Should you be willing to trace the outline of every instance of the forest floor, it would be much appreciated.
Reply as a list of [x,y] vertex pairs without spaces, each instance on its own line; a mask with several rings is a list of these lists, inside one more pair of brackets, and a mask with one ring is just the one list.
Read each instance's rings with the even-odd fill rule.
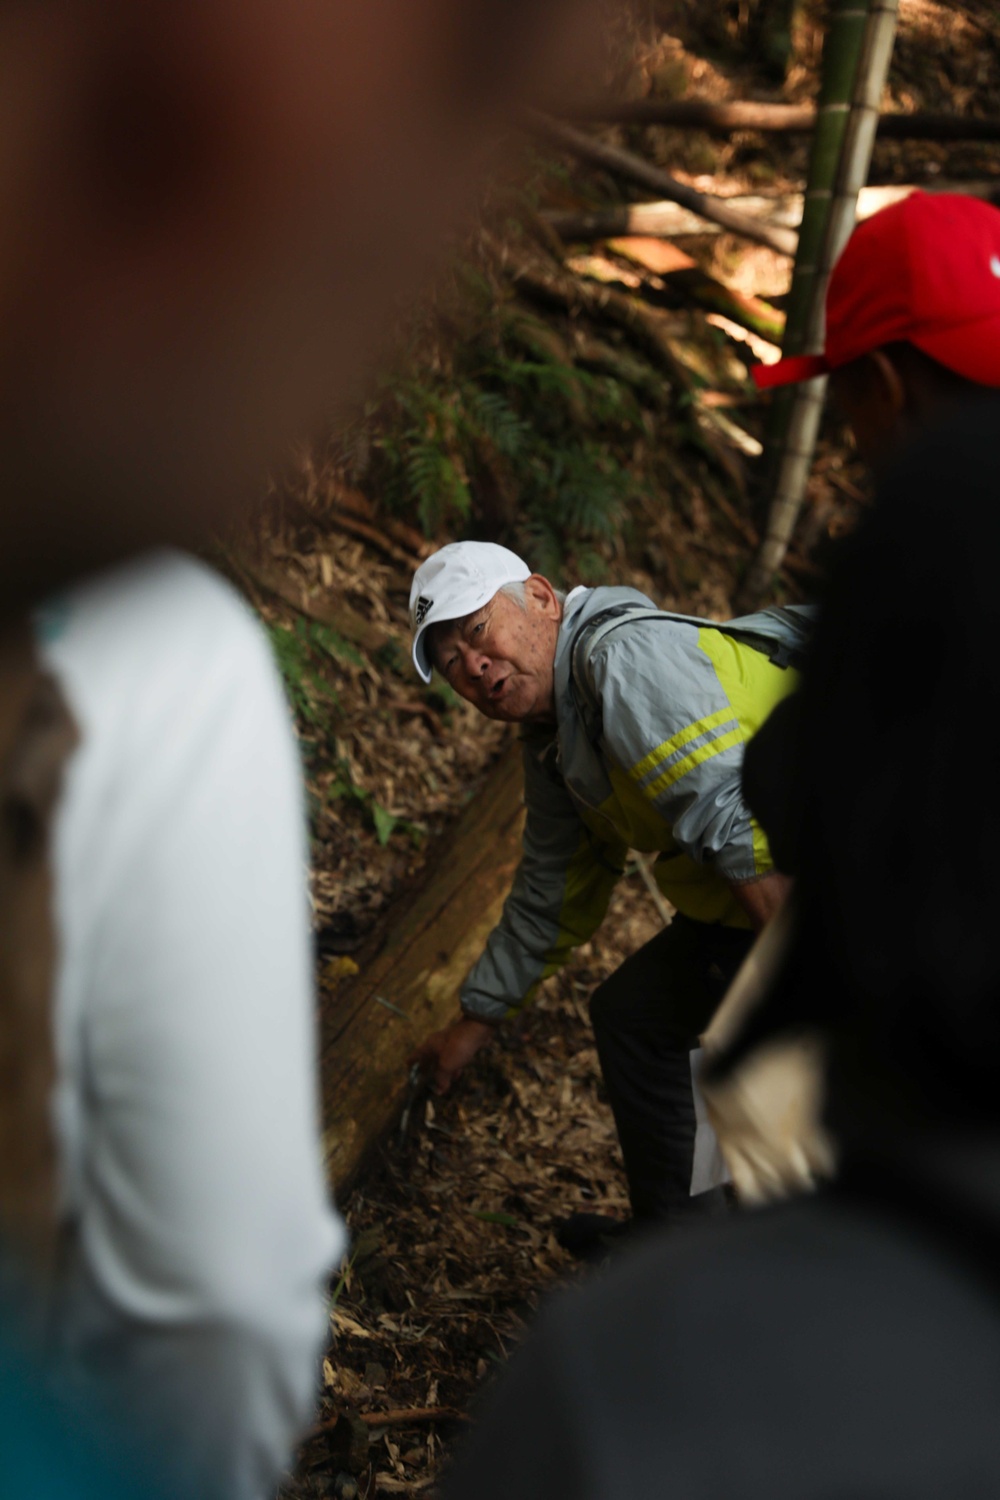
[[[766,440],[766,410],[748,382],[748,365],[761,353],[738,327],[674,297],[608,245],[559,245],[544,214],[603,207],[639,196],[602,172],[532,148],[515,206],[494,204],[468,248],[458,291],[418,325],[403,363],[348,436],[304,461],[256,541],[231,548],[223,559],[266,620],[292,700],[309,786],[315,922],[320,970],[355,951],[397,896],[419,882],[429,848],[475,792],[512,731],[482,719],[438,680],[425,690],[410,667],[406,603],[413,570],[430,549],[461,534],[506,540],[561,582],[630,582],[670,609],[726,618],[761,529],[763,493],[755,453]],[[326,1359],[320,1426],[304,1445],[289,1496],[428,1492],[475,1393],[503,1363],[544,1294],[577,1273],[554,1241],[554,1221],[583,1206],[625,1212],[624,1180],[586,1014],[591,989],[658,928],[660,919],[636,870],[621,883],[602,931],[473,1065],[449,1098],[421,1101],[344,1204],[353,1246],[334,1290],[336,1343]],[[809,0],[784,89],[765,83],[740,31],[754,6],[661,0],[628,36],[607,90],[618,97],[813,98],[824,8]],[[885,107],[1000,115],[1000,25],[994,0],[904,0]],[[802,188],[808,141],[743,132],[721,141],[699,133],[629,125],[597,131],[709,193],[778,195]],[[774,597],[808,598],[818,584],[829,544],[852,527],[868,502],[869,482],[834,411],[827,414],[802,520]],[[870,181],[934,185],[998,177],[996,144],[877,142]],[[704,271],[780,310],[789,285],[790,261],[721,233],[677,238]],[[675,362],[669,377],[580,291],[597,276],[657,305]],[[560,298],[538,296],[543,278],[559,278]],[[580,499],[588,470],[604,478]]]

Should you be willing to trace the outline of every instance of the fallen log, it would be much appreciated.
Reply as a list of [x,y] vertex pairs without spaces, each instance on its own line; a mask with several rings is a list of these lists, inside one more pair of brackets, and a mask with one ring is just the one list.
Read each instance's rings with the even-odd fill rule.
[[323,592],[307,594],[304,586],[296,586],[292,578],[273,561],[226,553],[219,559],[238,584],[250,593],[251,599],[256,594],[271,595],[310,620],[329,627],[362,650],[373,653],[389,645],[394,645],[405,651],[407,644],[405,637],[390,626],[366,618],[346,603]]
[[[544,210],[541,216],[563,242],[600,240],[622,236],[648,236],[669,239],[688,236],[721,233],[723,226],[706,220],[669,199],[649,202],[624,203],[596,210]],[[802,194],[792,193],[779,197],[760,195],[737,195],[725,200],[735,208],[762,223],[794,230],[801,217]]]
[[513,283],[524,295],[544,304],[557,306],[570,313],[583,312],[621,328],[638,348],[662,370],[672,384],[682,391],[692,386],[691,375],[673,349],[665,316],[657,310],[646,306],[639,298],[601,284],[589,284],[580,278],[555,271],[546,266],[511,259],[506,268]]
[[572,127],[532,111],[527,118],[535,132],[554,144],[576,156],[659,193],[662,197],[678,204],[725,229],[787,255],[794,255],[798,238],[793,231],[763,223],[731,207],[727,200],[705,194],[686,184],[634,154],[606,144]]
[[[434,549],[434,544],[415,528],[397,518],[380,513],[370,499],[361,491],[349,489],[341,484],[336,484],[331,487],[334,508],[337,514],[350,516],[369,525],[398,545],[404,553],[423,561]],[[545,233],[552,234],[546,227]]]
[[350,511],[338,506],[327,512],[327,520],[332,527],[365,542],[371,547],[412,573],[422,559],[401,547],[381,529]]
[[665,287],[680,294],[684,300],[724,316],[773,344],[781,345],[786,316],[763,299],[737,291],[702,269],[691,257],[660,237],[623,236],[609,240],[609,248],[660,277]]
[[[813,106],[757,101],[732,101],[644,99],[595,101],[573,110],[572,119],[585,122],[656,124],[682,129],[699,129],[723,135],[744,129],[772,133],[810,133],[815,127],[816,111]],[[1000,117],[972,117],[943,112],[917,111],[912,113],[888,112],[880,115],[876,137],[883,139],[950,141],[1000,141]]]
[[519,859],[523,816],[520,748],[513,744],[498,762],[445,841],[417,890],[401,900],[355,957],[360,972],[321,994],[320,1029],[323,1141],[329,1181],[337,1193],[344,1194],[369,1155],[401,1115],[408,1091],[407,1056],[429,1032],[442,1026],[457,1013],[457,990],[499,915]]
[[[594,211],[547,211],[540,216],[564,242],[602,240],[624,235],[648,236],[665,239],[719,233],[723,227],[687,210],[673,200],[624,204]],[[779,195],[736,195],[722,200],[742,213],[776,227],[796,229],[802,217],[803,196],[800,192]],[[858,219],[865,218],[917,190],[914,184],[862,188],[858,201]],[[1000,180],[982,179],[965,182],[939,181],[920,185],[919,190],[930,192],[956,192],[1000,203]]]

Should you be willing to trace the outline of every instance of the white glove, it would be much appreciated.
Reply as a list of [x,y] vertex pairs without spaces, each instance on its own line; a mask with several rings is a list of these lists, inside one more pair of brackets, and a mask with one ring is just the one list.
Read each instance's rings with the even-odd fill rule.
[[[761,1204],[814,1188],[818,1179],[831,1176],[836,1166],[832,1142],[821,1125],[824,1079],[824,1052],[818,1039],[781,1040],[759,1047],[725,1081],[701,1084],[707,1110],[739,1199],[747,1204]],[[764,995],[787,946],[793,925],[789,902],[758,936],[702,1040],[709,1057],[729,1044]]]

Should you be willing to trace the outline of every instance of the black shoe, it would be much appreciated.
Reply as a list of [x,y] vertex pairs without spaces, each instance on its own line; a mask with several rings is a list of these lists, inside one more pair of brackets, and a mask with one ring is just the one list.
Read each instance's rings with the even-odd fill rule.
[[559,1245],[575,1258],[584,1261],[599,1261],[605,1259],[631,1235],[634,1229],[634,1222],[597,1214],[580,1212],[558,1222],[556,1226],[556,1238]]

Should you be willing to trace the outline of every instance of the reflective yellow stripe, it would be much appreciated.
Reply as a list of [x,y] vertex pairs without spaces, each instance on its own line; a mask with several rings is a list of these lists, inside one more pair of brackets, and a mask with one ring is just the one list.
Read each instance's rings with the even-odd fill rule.
[[772,872],[775,868],[766,836],[762,828],[755,818],[751,818],[751,822],[754,858],[756,875],[760,877]]
[[659,764],[685,745],[713,729],[728,722],[736,722],[737,717],[732,707],[727,707],[692,724],[661,744],[633,766],[629,773],[632,778],[640,781]]
[[737,727],[689,753],[642,789],[652,800],[697,766],[718,754],[742,742],[744,733]]

